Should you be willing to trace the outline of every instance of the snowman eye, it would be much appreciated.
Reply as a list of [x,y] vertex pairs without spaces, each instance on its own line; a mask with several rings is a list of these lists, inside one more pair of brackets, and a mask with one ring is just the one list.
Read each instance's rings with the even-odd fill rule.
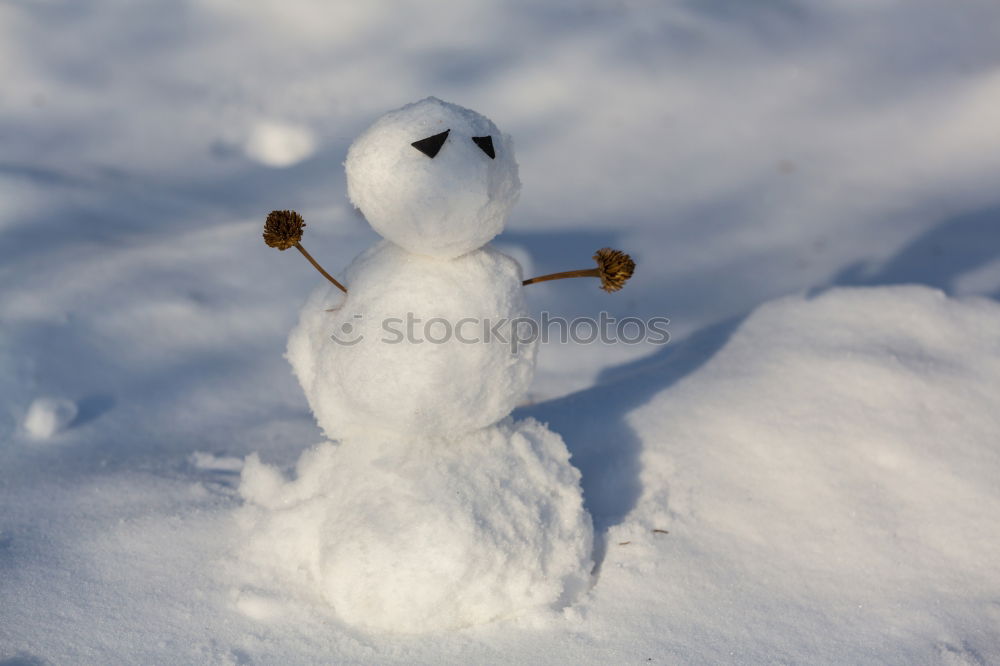
[[434,158],[438,153],[449,135],[450,129],[443,132],[411,143],[412,146],[430,158]]
[[472,137],[473,142],[475,142],[478,147],[492,159],[495,159],[495,152],[491,136],[484,136],[482,137]]

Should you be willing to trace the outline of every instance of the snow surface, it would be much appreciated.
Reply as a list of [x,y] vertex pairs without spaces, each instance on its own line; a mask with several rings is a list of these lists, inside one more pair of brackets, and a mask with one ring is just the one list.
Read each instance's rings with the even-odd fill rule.
[[[1000,661],[997,501],[997,298],[1000,294],[1000,130],[1000,9],[995,2],[882,1],[482,3],[146,2],[0,2],[0,200],[0,663],[629,663],[633,662],[992,663]],[[596,572],[591,589],[563,611],[539,611],[468,629],[411,637],[344,628],[309,596],[250,587],[238,562],[239,462],[252,453],[287,474],[302,452],[323,441],[282,352],[316,275],[301,259],[263,246],[259,225],[272,208],[296,208],[308,219],[304,245],[335,273],[376,238],[348,201],[342,166],[350,141],[383,111],[429,94],[484,111],[515,139],[524,192],[497,244],[533,274],[584,267],[597,247],[618,246],[635,254],[640,269],[625,291],[608,297],[586,281],[539,284],[526,291],[529,310],[564,315],[669,316],[673,341],[665,347],[543,344],[528,402],[514,416],[548,422],[569,446],[594,523]],[[315,144],[285,169],[262,164],[248,145],[255,129],[270,122],[306,130]],[[64,396],[79,407],[67,429],[40,447],[20,426],[38,396]]]

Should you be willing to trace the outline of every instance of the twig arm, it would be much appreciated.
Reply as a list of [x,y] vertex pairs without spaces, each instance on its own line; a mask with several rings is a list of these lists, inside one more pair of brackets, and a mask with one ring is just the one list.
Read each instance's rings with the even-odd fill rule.
[[294,246],[324,277],[343,292],[346,294],[348,289],[323,269],[319,264],[305,249],[300,243],[296,242]]
[[586,277],[600,277],[600,270],[596,269],[584,269],[554,273],[523,280],[522,286],[542,282],[569,278]]
[[540,276],[522,281],[523,286],[545,281],[581,277],[599,277],[601,282],[601,289],[609,293],[619,291],[634,273],[635,263],[630,256],[621,251],[610,248],[602,248],[595,253],[593,258],[597,263],[597,268],[568,271]]

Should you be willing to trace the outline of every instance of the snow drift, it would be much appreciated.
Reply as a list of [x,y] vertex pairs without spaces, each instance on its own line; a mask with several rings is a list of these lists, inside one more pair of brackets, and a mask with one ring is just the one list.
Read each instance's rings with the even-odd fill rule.
[[[693,373],[677,378],[669,362],[600,390],[606,395],[617,390],[649,400],[623,417],[628,429],[641,441],[639,473],[643,493],[625,522],[611,529],[607,556],[591,607],[602,616],[630,590],[645,601],[644,610],[681,642],[706,630],[714,635],[698,658],[756,661],[923,661],[929,650],[971,663],[998,659],[1000,516],[1000,305],[989,299],[952,300],[937,290],[915,287],[836,289],[815,297],[793,296],[763,305],[738,326],[724,346]],[[593,397],[585,393],[550,410],[550,416],[586,412]],[[574,459],[585,475],[599,473],[600,453]],[[653,528],[670,530],[668,538],[651,533]]]

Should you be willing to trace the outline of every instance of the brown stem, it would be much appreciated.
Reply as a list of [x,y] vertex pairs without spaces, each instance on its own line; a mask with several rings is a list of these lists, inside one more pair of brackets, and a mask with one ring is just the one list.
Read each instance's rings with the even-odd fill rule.
[[298,249],[305,258],[329,281],[343,292],[347,294],[347,289],[338,281],[325,271],[309,253],[305,249],[300,243],[296,242],[294,246]]
[[581,277],[600,277],[600,271],[597,267],[593,269],[585,269],[561,272],[531,278],[523,281],[522,284],[524,286],[535,283],[553,280]]

